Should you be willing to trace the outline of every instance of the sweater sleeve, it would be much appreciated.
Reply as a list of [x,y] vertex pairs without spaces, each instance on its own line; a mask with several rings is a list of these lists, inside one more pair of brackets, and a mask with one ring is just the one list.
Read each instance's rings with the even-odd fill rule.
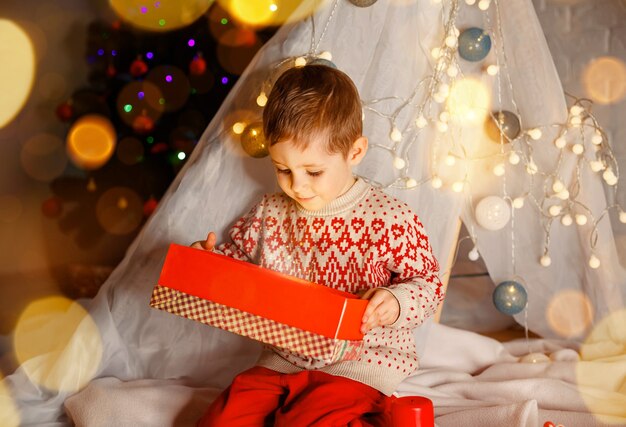
[[435,314],[438,306],[444,298],[442,285],[438,277],[439,265],[432,253],[432,249],[423,226],[416,215],[406,220],[392,225],[389,234],[390,247],[391,251],[387,267],[392,273],[391,284],[384,289],[392,293],[399,303],[400,312],[397,320],[390,326],[394,328],[414,328],[420,325],[429,317]]
[[232,227],[229,232],[230,240],[221,244],[216,247],[215,251],[224,255],[240,260],[251,262],[257,258],[256,256],[259,249],[258,243],[262,232],[262,219],[266,201],[266,196],[261,201],[256,204],[249,212],[238,220]]

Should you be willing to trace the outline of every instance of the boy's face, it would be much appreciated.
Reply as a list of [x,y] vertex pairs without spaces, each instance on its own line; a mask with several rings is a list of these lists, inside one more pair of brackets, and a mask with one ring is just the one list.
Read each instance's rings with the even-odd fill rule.
[[325,143],[317,138],[312,140],[306,149],[302,150],[289,140],[280,142],[271,146],[269,152],[276,171],[278,183],[282,190],[304,208],[313,211],[319,210],[347,191],[355,181],[352,172],[352,167],[359,163],[367,151],[367,140],[364,136],[357,139],[347,157],[340,153],[329,154],[326,150]]

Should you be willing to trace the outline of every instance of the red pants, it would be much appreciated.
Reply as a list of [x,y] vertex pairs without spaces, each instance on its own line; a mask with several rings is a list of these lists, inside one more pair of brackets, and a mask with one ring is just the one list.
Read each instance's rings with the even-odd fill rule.
[[[304,371],[294,374],[284,374],[262,367],[255,367],[238,375],[233,382],[211,405],[198,423],[198,427],[226,426],[231,427],[260,427],[268,425],[295,427],[366,426],[387,426],[388,409],[392,400],[376,389],[353,380],[316,371]],[[367,413],[371,417],[364,417]]]

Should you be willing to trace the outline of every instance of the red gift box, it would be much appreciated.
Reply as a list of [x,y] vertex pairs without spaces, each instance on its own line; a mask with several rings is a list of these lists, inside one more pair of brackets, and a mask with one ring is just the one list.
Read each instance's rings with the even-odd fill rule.
[[169,249],[156,287],[153,292],[150,305],[156,308],[248,337],[303,356],[325,361],[354,360],[360,356],[363,335],[360,331],[362,317],[368,302],[353,295],[212,252],[172,244]]

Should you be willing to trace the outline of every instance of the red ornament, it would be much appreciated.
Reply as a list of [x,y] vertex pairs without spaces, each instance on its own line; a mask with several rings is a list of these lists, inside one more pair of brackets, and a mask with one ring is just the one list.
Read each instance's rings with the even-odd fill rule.
[[62,212],[62,202],[57,196],[52,196],[44,201],[41,206],[42,212],[46,217],[51,218],[55,218],[59,216]]
[[117,69],[111,64],[110,63],[107,67],[106,73],[109,78],[114,78],[117,73]]
[[550,421],[546,421],[543,425],[543,427],[555,427],[555,424],[554,423]]
[[169,148],[169,147],[166,143],[160,142],[156,144],[150,149],[151,154],[156,154],[167,151]]
[[134,131],[139,134],[145,134],[151,132],[154,128],[155,124],[153,119],[146,115],[138,115],[133,121],[132,126]]
[[65,102],[60,104],[59,104],[56,109],[56,114],[60,121],[67,122],[71,120],[74,114],[74,110],[72,104],[69,102]]
[[202,56],[197,56],[193,58],[189,65],[189,68],[190,74],[197,75],[203,75],[206,70],[206,62]]
[[145,62],[141,57],[139,57],[132,62],[130,68],[130,72],[133,77],[139,77],[145,74],[148,70],[148,66]]
[[158,205],[158,201],[153,197],[150,197],[144,204],[143,209],[143,213],[145,217],[149,217],[154,211]]

